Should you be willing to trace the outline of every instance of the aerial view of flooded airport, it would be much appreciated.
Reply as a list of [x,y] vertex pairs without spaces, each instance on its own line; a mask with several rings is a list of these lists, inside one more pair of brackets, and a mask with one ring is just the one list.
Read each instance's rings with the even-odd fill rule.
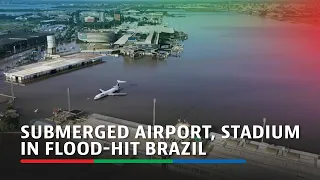
[[[22,5],[5,2],[0,7],[0,70],[1,74],[0,91],[0,107],[1,117],[8,117],[19,120],[19,125],[46,120],[61,111],[76,114],[81,111],[109,116],[144,124],[175,125],[178,119],[193,124],[213,124],[218,134],[222,125],[235,124],[262,125],[265,118],[267,124],[284,125],[300,125],[301,140],[291,140],[265,141],[268,143],[315,153],[320,153],[320,147],[313,144],[320,141],[319,129],[320,105],[320,50],[319,6],[287,4],[288,5],[244,3],[200,3],[159,4],[155,3],[113,3],[109,4],[80,2],[75,4],[52,2],[46,4],[42,2]],[[312,8],[317,8],[314,20],[306,19]]]

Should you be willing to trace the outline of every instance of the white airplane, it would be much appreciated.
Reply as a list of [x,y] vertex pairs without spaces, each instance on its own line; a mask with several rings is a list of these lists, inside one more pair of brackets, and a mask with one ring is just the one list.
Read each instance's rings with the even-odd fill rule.
[[128,93],[119,93],[120,89],[121,91],[120,86],[121,83],[126,83],[126,81],[123,81],[117,80],[117,84],[110,89],[105,91],[101,89],[98,90],[101,92],[101,93],[95,96],[94,99],[95,100],[101,99],[102,98],[106,96],[124,96]]

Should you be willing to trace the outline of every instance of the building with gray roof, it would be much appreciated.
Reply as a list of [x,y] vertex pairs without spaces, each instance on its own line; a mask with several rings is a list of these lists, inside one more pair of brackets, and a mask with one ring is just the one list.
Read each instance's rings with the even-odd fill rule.
[[19,31],[15,31],[13,32],[9,32],[5,34],[0,35],[0,59],[11,55],[37,46],[46,44],[46,36],[50,34],[51,33],[43,33],[31,32]]

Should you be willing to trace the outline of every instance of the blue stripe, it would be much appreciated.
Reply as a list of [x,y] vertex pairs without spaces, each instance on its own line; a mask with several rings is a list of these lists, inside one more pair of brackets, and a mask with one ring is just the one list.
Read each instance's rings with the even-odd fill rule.
[[173,164],[245,164],[246,162],[246,160],[242,159],[173,159]]

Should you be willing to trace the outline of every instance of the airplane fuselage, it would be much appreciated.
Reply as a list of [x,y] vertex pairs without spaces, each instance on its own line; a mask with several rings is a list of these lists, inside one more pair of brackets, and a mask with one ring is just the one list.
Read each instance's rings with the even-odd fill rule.
[[94,97],[94,100],[97,100],[109,95],[119,90],[119,87],[118,86],[114,86],[114,87],[106,91],[102,92]]
[[120,91],[120,83],[126,83],[126,81],[117,80],[117,84],[110,89],[105,91],[101,89],[99,89],[100,91],[100,93],[94,97],[94,100],[97,100],[102,98],[106,96],[122,96],[127,94],[125,93],[121,93],[117,92]]

